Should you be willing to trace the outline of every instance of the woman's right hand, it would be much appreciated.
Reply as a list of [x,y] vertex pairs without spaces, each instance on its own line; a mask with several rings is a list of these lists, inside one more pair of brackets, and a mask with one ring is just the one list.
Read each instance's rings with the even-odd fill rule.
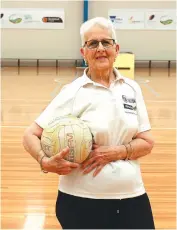
[[51,158],[47,157],[47,156],[42,159],[42,167],[45,171],[50,172],[56,173],[60,175],[65,175],[69,174],[72,170],[79,167],[80,165],[77,163],[70,162],[64,159],[64,158],[69,152],[69,147],[67,147],[60,152],[54,156],[50,157]]

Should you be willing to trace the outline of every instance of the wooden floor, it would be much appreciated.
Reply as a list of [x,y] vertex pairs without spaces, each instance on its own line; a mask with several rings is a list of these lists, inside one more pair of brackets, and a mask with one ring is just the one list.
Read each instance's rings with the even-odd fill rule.
[[[37,163],[32,158],[29,154],[24,151],[22,144],[22,136],[25,128],[36,118],[49,102],[60,90],[63,85],[71,81],[76,77],[75,68],[59,69],[57,76],[54,68],[40,68],[37,76],[36,68],[21,68],[19,75],[16,67],[7,67],[2,69],[2,138],[2,202],[1,229],[22,229],[26,230],[61,229],[55,217],[55,203],[57,192],[58,180],[58,176],[53,174],[42,174]],[[175,69],[172,69],[169,77],[166,69],[152,69],[150,77],[148,69],[137,69],[135,73],[135,79],[140,85],[143,91],[152,127],[152,132],[156,142],[152,154],[141,159],[141,168],[145,186],[150,198],[155,220],[156,229],[176,229],[176,127],[176,76]]]

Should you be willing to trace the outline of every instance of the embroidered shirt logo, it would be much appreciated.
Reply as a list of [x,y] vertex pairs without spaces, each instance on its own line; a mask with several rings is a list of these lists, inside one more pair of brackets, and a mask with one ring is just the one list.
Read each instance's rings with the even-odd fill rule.
[[135,98],[129,98],[124,95],[122,95],[122,98],[125,103],[136,103],[136,102]]
[[123,106],[125,110],[125,113],[135,114],[135,115],[137,114],[136,99],[134,98],[130,98],[124,95],[122,95],[123,102]]
[[127,109],[131,110],[136,111],[136,106],[133,106],[128,104],[124,104],[124,108]]

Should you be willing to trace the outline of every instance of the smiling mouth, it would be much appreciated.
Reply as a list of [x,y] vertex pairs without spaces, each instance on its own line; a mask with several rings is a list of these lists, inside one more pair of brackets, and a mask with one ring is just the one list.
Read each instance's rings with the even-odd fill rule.
[[100,57],[95,58],[98,59],[103,59],[108,58],[104,56],[100,56]]

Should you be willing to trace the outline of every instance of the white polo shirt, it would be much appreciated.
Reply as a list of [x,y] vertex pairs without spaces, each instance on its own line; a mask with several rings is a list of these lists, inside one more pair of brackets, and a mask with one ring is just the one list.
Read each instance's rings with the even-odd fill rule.
[[[134,81],[128,78],[121,76],[117,69],[113,69],[116,75],[115,81],[111,83],[110,87],[108,88],[89,79],[85,70],[83,75],[69,84],[64,86],[60,92],[36,120],[36,122],[40,127],[45,128],[51,119],[55,117],[71,114],[80,118],[89,126],[94,136],[95,142],[100,145],[110,145],[115,146],[129,143],[132,139],[139,132],[147,131],[151,128],[141,90],[138,84]],[[81,169],[74,169],[69,175],[60,175],[59,180],[59,190],[65,193],[82,197],[102,199],[120,199],[133,197],[141,195],[146,192],[143,183],[139,164],[137,160],[131,160],[127,161],[121,160],[120,160],[107,164],[96,177],[93,177],[93,171],[85,175]],[[124,83],[120,83],[120,79],[124,79]]]

